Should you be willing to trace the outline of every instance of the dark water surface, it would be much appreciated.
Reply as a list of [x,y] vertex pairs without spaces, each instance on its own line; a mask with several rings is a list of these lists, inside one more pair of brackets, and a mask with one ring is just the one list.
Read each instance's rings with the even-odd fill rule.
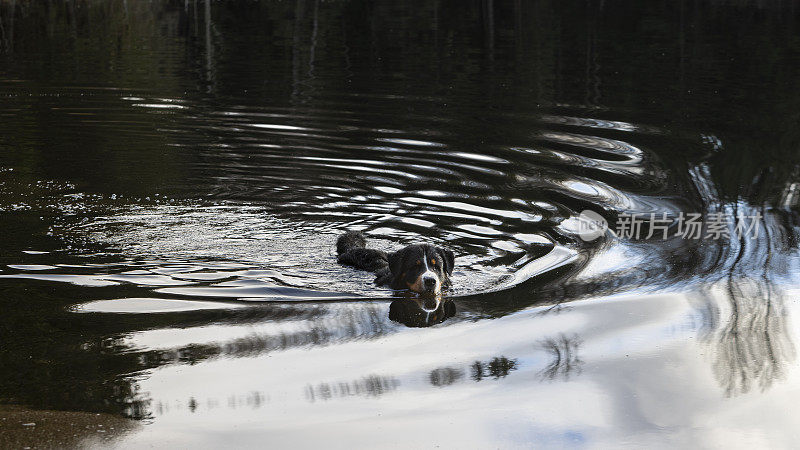
[[[604,446],[791,447],[800,437],[800,373],[796,356],[800,217],[800,4],[773,1],[551,2],[476,1],[396,2],[334,1],[0,1],[0,403],[34,409],[112,414],[137,421],[123,432],[76,431],[84,445],[218,447],[223,445],[300,447],[600,447]],[[454,250],[457,267],[443,309],[426,314],[411,297],[372,286],[372,275],[336,265],[334,239],[346,229],[365,231],[375,247],[389,250],[420,240]],[[759,233],[736,233],[734,220],[695,239],[680,235],[675,223],[692,212],[703,217],[751,217]],[[614,228],[632,213],[672,221],[666,234],[645,224],[638,238]],[[590,242],[581,237],[583,210],[602,216],[612,228]],[[0,436],[23,425],[0,423]],[[36,440],[36,424],[23,431]]]

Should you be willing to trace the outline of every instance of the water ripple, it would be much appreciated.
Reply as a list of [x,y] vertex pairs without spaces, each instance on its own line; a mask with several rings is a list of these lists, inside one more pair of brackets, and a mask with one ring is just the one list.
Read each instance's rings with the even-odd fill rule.
[[[78,248],[87,240],[108,248],[127,262],[96,272],[82,266],[72,273],[37,264],[34,255],[20,256],[19,264],[9,264],[2,276],[74,283],[90,286],[137,286],[152,292],[152,296],[207,299],[306,301],[390,296],[390,292],[372,288],[370,275],[337,266],[332,250],[337,235],[347,228],[360,228],[371,236],[376,247],[389,250],[414,241],[428,241],[451,248],[459,256],[452,295],[457,296],[513,287],[532,277],[576,261],[576,249],[586,247],[570,224],[587,207],[610,216],[624,211],[647,212],[673,211],[676,207],[662,198],[633,193],[629,188],[663,189],[661,169],[636,143],[598,135],[592,130],[655,135],[657,128],[615,120],[551,114],[530,117],[531,126],[553,125],[528,136],[508,135],[507,140],[481,144],[459,142],[458,134],[444,129],[446,121],[414,115],[400,129],[381,111],[358,112],[347,98],[326,108],[271,107],[265,108],[229,104],[217,109],[187,99],[127,95],[117,98],[118,115],[103,117],[110,107],[93,96],[69,107],[78,124],[91,120],[132,133],[148,133],[147,125],[157,120],[159,137],[187,171],[184,184],[173,187],[178,203],[158,204],[123,200],[113,205],[70,187],[48,193],[47,189],[26,196],[24,186],[4,185],[8,195],[0,208],[40,208],[47,202],[56,210],[96,210],[99,214],[84,220],[59,224],[51,230]],[[438,127],[412,127],[427,120]],[[581,132],[562,132],[557,126],[568,126]],[[214,269],[215,260],[224,268]]]

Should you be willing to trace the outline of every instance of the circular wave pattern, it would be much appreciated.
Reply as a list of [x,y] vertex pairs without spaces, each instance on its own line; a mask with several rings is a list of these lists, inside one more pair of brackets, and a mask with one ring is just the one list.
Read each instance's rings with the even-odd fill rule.
[[[31,270],[29,264],[37,264],[35,255],[27,255],[19,266],[9,266],[3,277],[34,278],[97,286],[124,283],[151,289],[155,295],[242,300],[319,300],[387,296],[391,293],[371,286],[372,275],[337,266],[332,248],[336,237],[346,229],[364,230],[374,247],[390,250],[420,240],[452,248],[458,257],[452,296],[467,295],[512,287],[532,277],[572,263],[590,245],[580,240],[573,223],[586,208],[609,218],[618,212],[675,212],[668,190],[667,169],[634,141],[664,135],[656,128],[612,120],[587,118],[566,114],[580,109],[561,106],[546,114],[502,116],[491,120],[509,122],[507,135],[494,133],[478,143],[459,135],[460,124],[448,122],[447,118],[408,114],[398,119],[386,113],[386,105],[363,107],[363,97],[336,100],[330,108],[218,106],[173,98],[154,98],[102,92],[58,108],[69,120],[59,125],[66,136],[90,127],[98,133],[118,132],[122,141],[131,136],[166,153],[159,162],[181,174],[164,182],[171,201],[119,201],[125,196],[88,194],[69,189],[53,194],[49,208],[94,211],[92,215],[54,227],[54,233],[76,241],[87,237],[125,260],[103,268],[102,274],[70,273],[68,267]],[[135,149],[120,149],[116,156],[136,177]],[[49,202],[40,193],[28,199],[32,202]]]

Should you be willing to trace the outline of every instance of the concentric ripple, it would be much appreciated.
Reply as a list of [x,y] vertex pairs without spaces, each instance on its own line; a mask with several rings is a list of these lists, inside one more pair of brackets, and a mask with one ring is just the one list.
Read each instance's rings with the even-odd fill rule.
[[[673,212],[676,208],[667,195],[651,195],[667,189],[663,164],[634,142],[638,136],[660,135],[658,128],[619,121],[557,114],[558,110],[534,116],[516,116],[505,139],[465,143],[453,128],[411,128],[433,118],[405,117],[402,127],[383,111],[358,111],[355,98],[340,100],[329,109],[312,109],[231,105],[217,110],[188,99],[123,95],[100,92],[58,108],[70,118],[61,131],[69,135],[88,124],[117,130],[122,136],[148,134],[171,155],[164,160],[168,169],[180,167],[183,176],[165,181],[168,197],[126,197],[124,192],[102,195],[79,191],[72,184],[26,196],[20,180],[10,175],[6,188],[13,200],[2,205],[3,209],[48,208],[62,213],[78,210],[91,213],[76,221],[65,215],[50,231],[75,247],[98,244],[118,260],[94,270],[88,266],[38,267],[36,255],[23,255],[0,276],[65,282],[86,286],[135,285],[150,292],[136,295],[201,300],[320,301],[391,296],[392,292],[371,286],[372,275],[336,265],[333,249],[336,237],[347,229],[363,230],[371,239],[371,246],[389,251],[412,242],[424,241],[451,248],[458,257],[451,297],[508,289],[529,279],[575,263],[579,254],[604,245],[602,239],[589,245],[578,238],[572,223],[584,208],[611,218],[618,212]],[[514,132],[525,119],[532,130],[527,136]],[[120,158],[133,158],[131,150],[121,152]]]

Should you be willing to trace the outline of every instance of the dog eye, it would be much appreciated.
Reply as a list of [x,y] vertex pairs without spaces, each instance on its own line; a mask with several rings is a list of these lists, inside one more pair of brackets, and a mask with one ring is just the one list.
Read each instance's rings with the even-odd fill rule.
[[420,265],[421,264],[421,260],[416,260],[416,265]]
[[436,265],[436,259],[434,258],[432,259],[431,260],[432,265]]

